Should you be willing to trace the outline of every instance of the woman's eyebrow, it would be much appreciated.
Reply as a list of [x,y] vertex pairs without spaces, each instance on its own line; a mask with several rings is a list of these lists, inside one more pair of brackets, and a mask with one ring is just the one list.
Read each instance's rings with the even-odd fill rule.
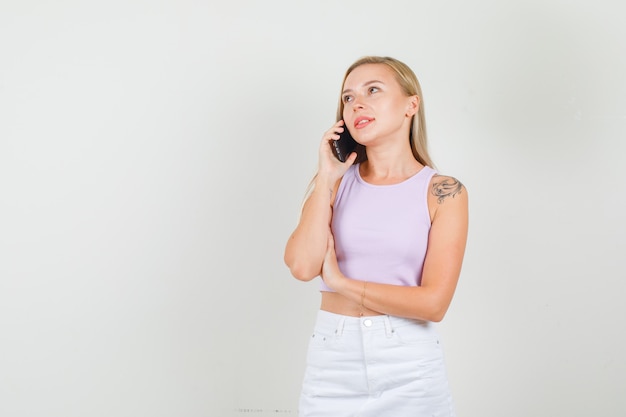
[[[366,87],[372,84],[376,83],[385,84],[381,81],[377,80],[372,80],[367,82],[362,86]],[[341,93],[344,94],[348,92],[352,92],[352,89],[346,89]]]

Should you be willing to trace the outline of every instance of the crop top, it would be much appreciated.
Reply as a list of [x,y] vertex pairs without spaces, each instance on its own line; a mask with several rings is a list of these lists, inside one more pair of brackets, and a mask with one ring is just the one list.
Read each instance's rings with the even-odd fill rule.
[[[421,282],[422,270],[427,248],[428,238],[431,225],[427,200],[427,194],[430,181],[436,170],[426,166],[411,177],[399,183],[390,185],[372,185],[362,179],[359,172],[359,163],[350,167],[341,180],[335,199],[331,224],[339,268],[345,276],[358,280],[380,283],[407,286],[419,286]],[[320,291],[332,291],[321,279]]]

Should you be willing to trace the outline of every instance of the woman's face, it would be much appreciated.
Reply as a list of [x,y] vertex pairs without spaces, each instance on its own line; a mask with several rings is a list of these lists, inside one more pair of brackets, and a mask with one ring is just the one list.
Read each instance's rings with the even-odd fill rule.
[[393,70],[384,64],[364,64],[354,69],[346,78],[342,95],[343,108],[343,119],[355,139],[360,143],[367,146],[392,138],[403,140],[408,137],[412,116],[418,111],[419,101],[418,96],[407,96],[402,89],[395,77]]

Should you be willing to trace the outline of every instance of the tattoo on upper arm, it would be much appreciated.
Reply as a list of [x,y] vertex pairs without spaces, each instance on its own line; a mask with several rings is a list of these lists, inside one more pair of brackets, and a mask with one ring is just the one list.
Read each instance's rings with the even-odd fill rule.
[[432,185],[431,193],[438,197],[437,202],[440,204],[442,204],[446,198],[450,197],[454,198],[456,195],[461,193],[463,185],[460,181],[452,177],[443,177],[439,180],[438,175]]

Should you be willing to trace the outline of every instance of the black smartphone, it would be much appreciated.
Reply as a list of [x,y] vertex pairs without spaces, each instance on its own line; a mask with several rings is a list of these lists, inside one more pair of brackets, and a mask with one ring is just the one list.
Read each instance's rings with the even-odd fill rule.
[[343,163],[351,153],[355,150],[357,143],[352,137],[347,127],[343,125],[344,131],[340,134],[340,138],[336,140],[331,140],[331,148],[335,157]]

